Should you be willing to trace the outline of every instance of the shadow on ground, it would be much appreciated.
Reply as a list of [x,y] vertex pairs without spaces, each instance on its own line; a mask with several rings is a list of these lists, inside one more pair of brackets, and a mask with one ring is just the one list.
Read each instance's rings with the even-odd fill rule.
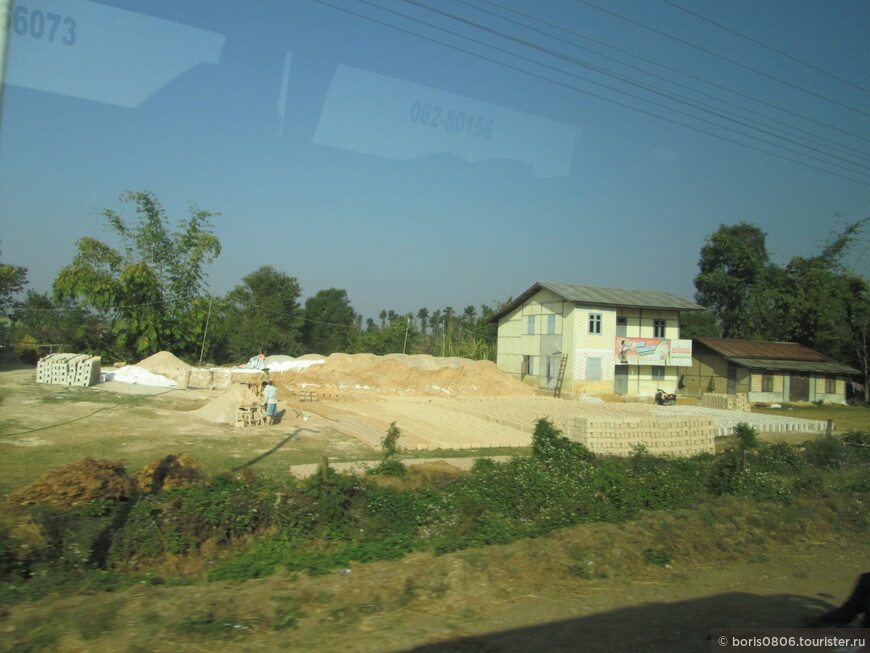
[[583,653],[608,653],[626,651],[681,653],[711,650],[710,632],[711,628],[797,628],[801,617],[830,609],[831,605],[819,599],[795,595],[758,596],[746,593],[727,593],[705,598],[674,603],[654,603],[571,619],[477,636],[462,637],[408,649],[405,653],[494,653],[498,652]]

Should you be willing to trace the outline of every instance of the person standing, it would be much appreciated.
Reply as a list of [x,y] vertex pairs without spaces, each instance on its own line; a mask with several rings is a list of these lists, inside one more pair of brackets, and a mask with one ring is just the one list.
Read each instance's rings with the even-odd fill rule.
[[278,394],[276,386],[270,382],[262,381],[263,394],[263,398],[266,404],[267,425],[272,425],[277,412]]

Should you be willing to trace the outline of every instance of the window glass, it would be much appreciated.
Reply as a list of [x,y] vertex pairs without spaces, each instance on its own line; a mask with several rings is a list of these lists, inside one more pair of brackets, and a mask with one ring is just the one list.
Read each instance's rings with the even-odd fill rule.
[[530,314],[527,318],[527,334],[535,334],[535,316]]
[[593,313],[589,315],[589,334],[601,334],[601,329],[602,315],[598,313]]

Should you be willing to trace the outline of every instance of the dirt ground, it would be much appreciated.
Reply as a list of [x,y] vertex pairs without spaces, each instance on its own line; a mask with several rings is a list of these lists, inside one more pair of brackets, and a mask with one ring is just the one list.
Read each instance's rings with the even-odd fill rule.
[[[637,523],[579,526],[546,537],[443,555],[414,554],[396,562],[362,564],[319,578],[278,572],[271,577],[238,583],[224,582],[177,587],[142,585],[111,594],[93,593],[16,605],[0,621],[0,650],[173,652],[184,651],[287,651],[380,653],[385,652],[575,652],[648,651],[666,653],[710,651],[710,629],[796,627],[802,618],[832,608],[847,596],[858,573],[865,570],[870,544],[866,537],[842,539],[826,528],[788,544],[746,544],[744,552],[733,551],[734,537],[719,553],[694,534],[700,524],[690,519],[679,526],[687,530],[681,541],[704,551],[681,549],[668,569],[642,563],[640,550],[666,537],[663,527],[674,527],[672,518],[652,515]],[[17,643],[50,642],[45,648],[13,648]]]
[[[800,533],[762,542],[753,539],[745,521],[731,528],[728,511],[713,514],[710,530],[721,529],[721,543],[690,518],[651,516],[641,523],[590,525],[560,531],[551,536],[435,557],[418,553],[399,561],[353,566],[349,572],[314,578],[284,574],[242,583],[217,583],[178,587],[142,585],[109,595],[92,593],[17,605],[0,618],[0,650],[105,651],[428,651],[657,651],[678,653],[710,650],[709,633],[711,627],[796,626],[800,617],[830,607],[846,598],[857,574],[867,570],[870,537],[831,528],[827,513],[811,518]],[[275,428],[240,429],[195,418],[193,412],[218,396],[212,390],[174,390],[108,383],[97,389],[36,385],[33,367],[0,366],[0,495],[34,481],[45,470],[90,456],[124,462],[132,474],[170,454],[194,453],[208,473],[247,466],[264,473],[286,473],[291,465],[318,462],[323,455],[346,461],[377,458],[379,452],[334,428],[335,417],[307,410],[300,416],[290,411]],[[642,563],[640,553],[675,533],[687,534],[669,569]],[[755,516],[773,525],[780,519],[775,513]],[[830,515],[843,513],[843,506],[833,506]],[[340,411],[347,404],[324,405]],[[747,537],[733,542],[732,533]]]

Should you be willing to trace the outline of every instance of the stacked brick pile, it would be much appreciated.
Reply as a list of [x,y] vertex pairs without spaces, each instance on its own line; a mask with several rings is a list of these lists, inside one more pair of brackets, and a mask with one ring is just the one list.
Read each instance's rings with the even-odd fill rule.
[[751,407],[747,394],[742,394],[703,393],[700,403],[701,407],[724,410],[747,412],[751,412]]
[[632,417],[599,419],[583,417],[574,418],[572,428],[565,432],[570,438],[581,443],[595,454],[628,456],[636,445],[643,445],[650,454],[658,456],[687,457],[715,451],[713,420],[705,417],[681,416],[670,417],[650,417],[644,418]]
[[100,357],[82,354],[58,353],[46,356],[39,360],[37,366],[37,383],[77,386],[91,386],[99,381],[101,367],[100,362]]

